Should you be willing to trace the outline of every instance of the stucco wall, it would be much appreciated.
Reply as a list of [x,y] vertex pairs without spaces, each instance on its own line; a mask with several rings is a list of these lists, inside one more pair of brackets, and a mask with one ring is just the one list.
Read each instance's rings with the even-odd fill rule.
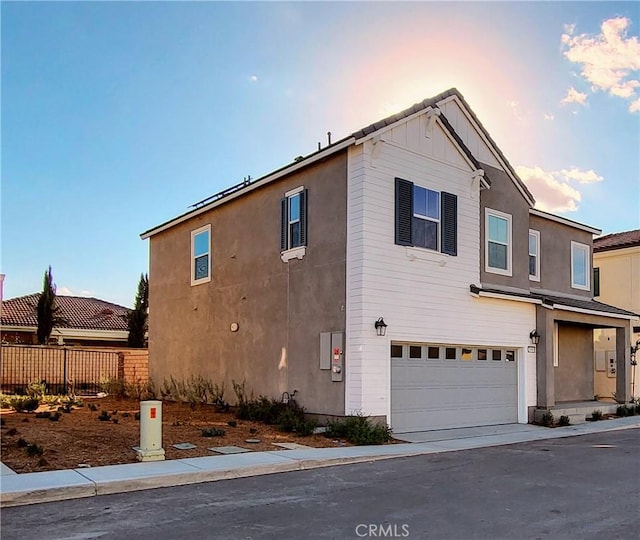
[[588,245],[592,255],[592,234],[582,230],[554,221],[537,216],[530,215],[530,228],[540,232],[540,270],[541,278],[540,282],[531,282],[532,291],[538,288],[548,291],[558,292],[591,298],[593,285],[592,280],[592,268],[590,267],[588,273],[590,285],[590,290],[571,288],[571,241],[577,242]]
[[[158,383],[172,375],[178,379],[200,374],[219,384],[224,382],[227,401],[234,402],[232,381],[246,381],[247,390],[270,397],[297,390],[296,400],[314,414],[344,414],[344,383],[332,382],[329,370],[319,370],[319,334],[323,331],[343,331],[345,327],[346,188],[346,151],[227,203],[151,237],[150,246],[150,310],[149,329],[150,377]],[[308,245],[305,258],[284,263],[280,260],[280,201],[285,192],[300,186],[308,188]],[[190,286],[190,231],[211,224],[212,275],[210,283]],[[229,331],[232,322],[240,324],[237,332]]]
[[[485,163],[480,164],[491,182],[491,189],[481,191],[480,198],[480,264],[481,280],[483,284],[503,286],[529,290],[528,257],[529,205],[523,196],[506,173]],[[485,271],[485,217],[487,208],[512,215],[512,276],[506,276]]]
[[567,401],[590,400],[594,399],[593,357],[594,358],[592,335],[592,329],[583,327],[558,323],[558,365],[555,369],[555,401]]

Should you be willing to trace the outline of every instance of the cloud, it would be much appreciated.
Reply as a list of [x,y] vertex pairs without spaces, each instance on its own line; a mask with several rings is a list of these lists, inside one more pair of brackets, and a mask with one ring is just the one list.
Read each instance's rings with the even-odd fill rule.
[[629,105],[629,111],[633,113],[634,112],[639,112],[640,110],[640,98],[639,98],[635,100]]
[[533,167],[519,166],[515,168],[518,175],[531,191],[536,201],[536,208],[544,211],[555,212],[570,212],[577,211],[583,195],[569,183],[574,182],[581,184],[586,184],[603,181],[603,178],[592,170],[583,171],[575,167],[558,171],[546,171],[537,166]]
[[93,291],[86,290],[82,290],[78,293],[65,286],[57,286],[56,289],[56,294],[62,296],[71,296],[90,297],[94,295]]
[[544,113],[543,116],[544,120],[550,121],[554,120],[555,117],[554,116],[552,113]]
[[565,25],[561,40],[565,48],[564,55],[570,61],[580,65],[582,77],[590,83],[592,91],[605,91],[611,95],[633,101],[629,106],[629,112],[637,112],[640,107],[637,103],[637,94],[640,82],[637,78],[637,73],[640,68],[640,43],[637,36],[627,37],[627,29],[631,21],[625,17],[616,17],[604,21],[601,26],[600,34],[596,35],[583,34],[575,35],[575,25]]
[[576,103],[585,106],[586,104],[587,94],[579,92],[572,87],[567,90],[566,96],[561,100],[561,104],[565,104]]
[[258,77],[257,75],[254,75],[250,76],[249,80],[252,82],[256,82],[258,81]]

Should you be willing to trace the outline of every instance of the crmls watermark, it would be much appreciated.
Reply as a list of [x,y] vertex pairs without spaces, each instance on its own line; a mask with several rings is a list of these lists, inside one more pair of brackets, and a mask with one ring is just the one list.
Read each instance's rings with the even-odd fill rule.
[[355,529],[356,535],[360,538],[407,538],[410,534],[408,524],[391,524],[358,524]]

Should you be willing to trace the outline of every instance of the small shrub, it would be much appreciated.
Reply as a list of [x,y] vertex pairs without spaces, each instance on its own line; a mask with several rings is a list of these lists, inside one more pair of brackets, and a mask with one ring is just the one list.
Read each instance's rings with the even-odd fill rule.
[[554,417],[552,412],[551,411],[547,411],[542,417],[540,423],[542,426],[547,427],[553,427],[554,423]]
[[592,422],[593,421],[598,421],[602,420],[603,416],[603,415],[602,411],[598,410],[594,410],[591,415]]
[[5,394],[0,394],[0,408],[5,409],[11,408],[11,403],[10,405],[11,397],[13,397]]
[[27,386],[27,395],[30,397],[41,399],[45,396],[47,392],[46,381],[35,381],[31,383]]
[[114,424],[118,424],[119,420],[118,418],[112,418],[111,420]]
[[561,426],[569,426],[570,424],[570,420],[569,416],[565,415],[561,415],[558,421],[558,425]]
[[628,413],[627,407],[623,405],[619,405],[616,409],[616,415],[619,417],[626,417]]
[[640,414],[640,403],[636,403],[635,406],[635,410],[636,414]]
[[6,423],[5,419],[4,418],[0,418],[0,426],[4,426]]
[[16,428],[10,428],[6,433],[7,436],[12,436],[17,434],[18,433]]
[[237,422],[235,420],[231,420],[226,423],[231,427],[235,427],[237,426]]
[[97,417],[99,421],[109,421],[111,418],[111,416],[107,411],[103,410],[98,417]]
[[91,403],[90,402],[88,406],[89,410],[94,411],[94,412],[98,410],[98,408],[95,404]]
[[21,448],[25,447],[28,445],[27,441],[23,438],[19,438],[17,442],[17,446]]
[[635,416],[636,414],[636,409],[635,405],[630,405],[626,407],[627,409],[627,416]]
[[120,379],[112,377],[108,378],[104,377],[100,381],[101,390],[106,393],[118,397],[126,397],[126,389],[124,381]]
[[40,405],[40,401],[37,397],[21,396],[14,396],[10,401],[10,407],[19,412],[31,412],[37,409]]
[[48,461],[43,457],[40,457],[40,458],[37,463],[37,466],[41,467],[44,466],[48,465]]
[[136,412],[134,415],[134,419],[137,421],[141,420],[140,419],[140,412]]
[[217,428],[206,428],[202,430],[202,436],[205,437],[221,437],[225,435],[226,434],[225,430]]
[[22,423],[27,423],[29,422],[29,418],[26,417],[22,419]]
[[325,434],[326,437],[333,438],[343,438],[356,445],[374,445],[386,443],[391,439],[391,429],[386,425],[376,425],[372,424],[369,418],[360,415],[348,416],[343,419],[329,422]]
[[61,415],[59,412],[55,412],[54,414],[49,416],[49,420],[52,421],[56,422],[60,420]]
[[51,412],[49,411],[43,411],[35,414],[35,418],[50,418],[51,416]]
[[29,443],[26,447],[26,451],[28,456],[31,457],[42,456],[43,452],[43,448],[37,444],[35,443]]
[[124,418],[126,417],[127,418],[131,416],[129,412],[125,412],[120,415]]

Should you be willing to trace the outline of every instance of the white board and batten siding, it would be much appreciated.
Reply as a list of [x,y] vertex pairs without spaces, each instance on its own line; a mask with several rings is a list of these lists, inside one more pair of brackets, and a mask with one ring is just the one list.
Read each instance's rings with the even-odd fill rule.
[[[530,304],[497,299],[475,298],[470,295],[469,284],[480,284],[479,191],[472,188],[472,170],[438,124],[427,138],[424,116],[408,120],[405,126],[385,131],[380,142],[368,141],[350,148],[348,160],[348,184],[346,342],[346,412],[391,418],[391,377],[390,346],[392,342],[443,344],[514,348],[518,351],[517,372],[518,395],[517,420],[527,423],[527,405],[535,405],[536,395],[535,370],[535,353],[527,353],[529,332],[535,327],[535,307]],[[458,196],[458,237],[457,256],[450,256],[418,248],[399,246],[394,243],[394,201],[396,176],[430,189],[452,193]],[[388,325],[386,336],[380,337],[375,334],[374,321],[382,316]]]

